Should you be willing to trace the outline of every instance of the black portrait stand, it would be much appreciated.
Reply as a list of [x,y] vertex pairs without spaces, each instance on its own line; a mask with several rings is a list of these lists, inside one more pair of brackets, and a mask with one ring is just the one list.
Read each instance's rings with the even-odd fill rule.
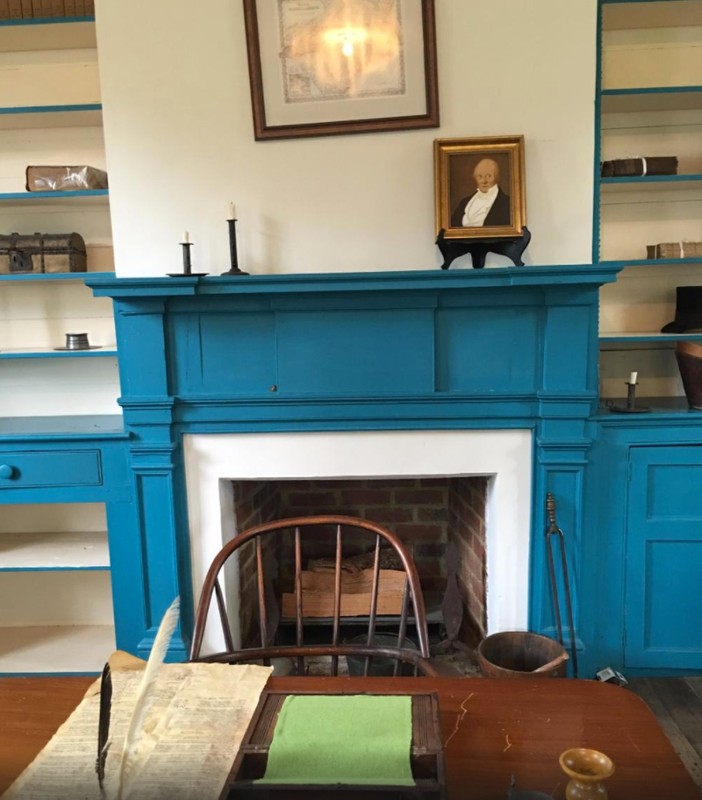
[[453,261],[463,255],[470,253],[473,268],[480,269],[484,267],[487,253],[491,252],[505,256],[512,260],[515,266],[524,266],[522,256],[531,239],[531,232],[524,226],[520,237],[496,238],[445,239],[445,229],[441,229],[437,238],[436,243],[444,259],[441,269],[448,270]]

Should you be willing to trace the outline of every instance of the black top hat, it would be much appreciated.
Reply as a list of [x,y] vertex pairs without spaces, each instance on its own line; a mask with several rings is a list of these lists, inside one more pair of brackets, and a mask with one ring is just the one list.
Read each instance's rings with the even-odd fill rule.
[[676,288],[676,302],[675,319],[662,327],[661,333],[681,333],[696,330],[702,331],[702,286],[683,286]]

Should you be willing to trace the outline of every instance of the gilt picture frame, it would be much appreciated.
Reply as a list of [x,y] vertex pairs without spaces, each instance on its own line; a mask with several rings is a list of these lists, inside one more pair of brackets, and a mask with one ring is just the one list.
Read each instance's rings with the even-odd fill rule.
[[376,132],[435,127],[439,126],[439,113],[434,0],[243,0],[254,131],[255,140],[261,140]]
[[445,239],[476,239],[517,237],[522,235],[522,229],[526,224],[526,202],[524,140],[522,135],[456,139],[438,139],[434,141],[435,224],[437,234],[443,229]]

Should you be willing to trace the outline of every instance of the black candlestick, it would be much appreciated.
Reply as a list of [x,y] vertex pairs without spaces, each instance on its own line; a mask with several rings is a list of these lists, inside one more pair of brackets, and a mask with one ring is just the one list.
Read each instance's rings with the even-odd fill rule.
[[191,257],[190,249],[194,244],[191,242],[181,242],[180,245],[182,247],[183,263],[183,271],[179,273],[167,273],[167,277],[181,277],[185,276],[192,277],[198,277],[207,275],[209,273],[197,272],[192,272]]
[[610,411],[618,413],[643,413],[651,411],[649,407],[639,406],[636,405],[636,383],[631,383],[627,381],[626,383],[627,389],[627,398],[625,406],[610,406]]
[[190,250],[192,246],[192,242],[181,242],[182,251],[183,255],[183,275],[192,275],[191,255]]
[[236,233],[236,218],[227,219],[229,231],[230,257],[231,266],[229,270],[220,274],[225,275],[249,275],[238,267],[238,259]]

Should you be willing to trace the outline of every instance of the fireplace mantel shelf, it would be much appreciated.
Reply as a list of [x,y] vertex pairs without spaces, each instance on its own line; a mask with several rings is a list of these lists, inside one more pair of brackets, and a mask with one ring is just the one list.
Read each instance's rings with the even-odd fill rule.
[[[140,496],[134,508],[146,510],[139,532],[130,539],[136,551],[128,563],[143,563],[147,574],[137,607],[155,609],[136,651],[148,655],[160,614],[177,593],[184,600],[183,639],[175,648],[184,654],[192,613],[189,530],[184,451],[199,436],[211,447],[227,435],[352,432],[355,443],[371,432],[425,433],[426,441],[443,433],[441,451],[465,434],[481,461],[480,470],[465,468],[465,444],[459,448],[463,466],[442,474],[494,474],[497,468],[486,469],[485,460],[504,441],[527,441],[520,474],[530,474],[535,493],[520,515],[523,524],[533,503],[535,531],[544,529],[542,491],[552,491],[568,508],[579,509],[588,451],[592,442],[591,418],[597,411],[598,305],[600,285],[614,282],[622,265],[584,264],[455,270],[310,273],[280,275],[119,277],[95,274],[84,280],[96,295],[114,299],[124,421],[134,482]],[[540,543],[530,555],[525,549],[517,560],[524,564],[533,556],[529,604],[530,626],[543,631],[551,624]],[[519,603],[521,626],[526,620],[526,588]],[[411,466],[419,474],[427,455],[421,454]],[[369,450],[363,461],[377,462]],[[223,470],[211,485],[217,489]]]
[[444,271],[436,270],[363,272],[305,273],[274,275],[183,277],[116,277],[112,275],[90,275],[85,282],[98,296],[123,297],[248,294],[271,294],[313,292],[317,293],[407,291],[431,291],[451,289],[530,287],[555,287],[569,285],[599,285],[615,281],[622,265],[577,264],[510,268],[497,268]]

